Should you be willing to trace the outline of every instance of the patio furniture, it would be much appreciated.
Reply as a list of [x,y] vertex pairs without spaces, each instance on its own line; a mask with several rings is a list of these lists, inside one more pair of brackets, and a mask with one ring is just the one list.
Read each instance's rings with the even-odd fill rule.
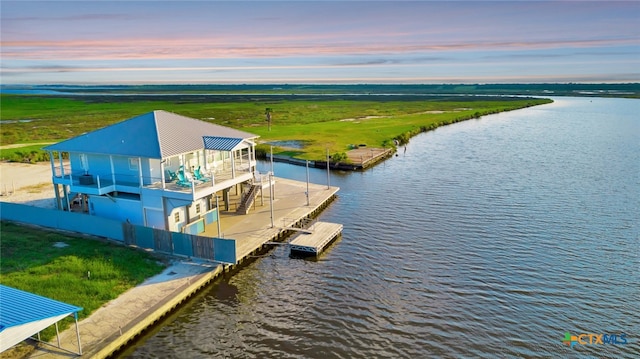
[[94,184],[94,181],[93,176],[92,176],[88,174],[84,174],[84,175],[78,177],[79,184],[82,185],[90,185]]
[[201,172],[201,168],[200,166],[194,170],[194,177],[195,179],[203,182],[207,182],[211,180],[210,179],[205,177]]
[[192,186],[192,182],[191,181],[187,179],[183,170],[179,170],[177,173],[177,179],[178,177],[176,184],[179,186],[186,187],[190,187]]
[[170,182],[178,180],[178,177],[176,173],[168,169],[166,169],[165,172],[165,182]]

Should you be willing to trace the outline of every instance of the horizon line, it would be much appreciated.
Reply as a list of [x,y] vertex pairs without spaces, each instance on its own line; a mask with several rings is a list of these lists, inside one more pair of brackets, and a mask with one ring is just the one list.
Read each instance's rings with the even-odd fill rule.
[[65,83],[61,82],[57,83],[1,83],[0,87],[40,86],[198,86],[219,85],[237,86],[241,85],[246,86],[268,86],[283,85],[287,86],[316,85],[322,86],[331,85],[401,85],[411,86],[422,85],[428,86],[447,85],[508,85],[512,84],[527,85],[554,84],[636,84],[640,85],[640,81],[613,81],[537,81],[533,82],[527,81],[520,81],[506,82],[502,81],[492,82],[480,82],[476,81],[464,82],[432,82],[434,83],[420,82],[411,83],[407,82],[209,82],[205,83],[191,82],[178,83],[176,82],[150,82],[128,83],[91,83],[69,82]]

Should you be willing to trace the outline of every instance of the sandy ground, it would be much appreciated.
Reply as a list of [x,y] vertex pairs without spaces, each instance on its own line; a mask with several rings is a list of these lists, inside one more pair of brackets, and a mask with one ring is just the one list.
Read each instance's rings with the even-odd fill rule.
[[26,204],[40,207],[51,208],[55,208],[55,196],[51,179],[52,175],[51,166],[49,162],[33,164],[6,162],[0,162],[0,201]]

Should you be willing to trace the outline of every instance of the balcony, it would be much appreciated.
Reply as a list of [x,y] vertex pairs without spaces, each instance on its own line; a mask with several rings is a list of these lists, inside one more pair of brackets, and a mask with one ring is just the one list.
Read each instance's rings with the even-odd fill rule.
[[87,175],[82,171],[72,171],[69,167],[64,167],[64,174],[59,168],[55,168],[53,178],[54,184],[68,185],[71,192],[83,193],[93,195],[102,195],[117,191],[142,195],[151,190],[156,197],[161,190],[161,196],[171,198],[186,200],[193,200],[204,197],[239,183],[255,179],[254,174],[251,170],[256,163],[247,161],[233,166],[221,166],[214,170],[202,173],[203,177],[200,181],[194,179],[187,182],[169,181],[166,177],[164,182],[161,176],[150,177],[146,176],[141,177],[132,175],[114,174],[97,174]]

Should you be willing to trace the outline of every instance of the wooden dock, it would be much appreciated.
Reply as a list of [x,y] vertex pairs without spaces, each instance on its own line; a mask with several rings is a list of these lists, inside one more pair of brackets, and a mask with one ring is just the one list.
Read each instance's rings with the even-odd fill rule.
[[309,232],[301,232],[289,243],[290,247],[290,254],[293,256],[318,256],[326,247],[330,243],[341,234],[344,225],[327,222],[317,222],[309,229]]

